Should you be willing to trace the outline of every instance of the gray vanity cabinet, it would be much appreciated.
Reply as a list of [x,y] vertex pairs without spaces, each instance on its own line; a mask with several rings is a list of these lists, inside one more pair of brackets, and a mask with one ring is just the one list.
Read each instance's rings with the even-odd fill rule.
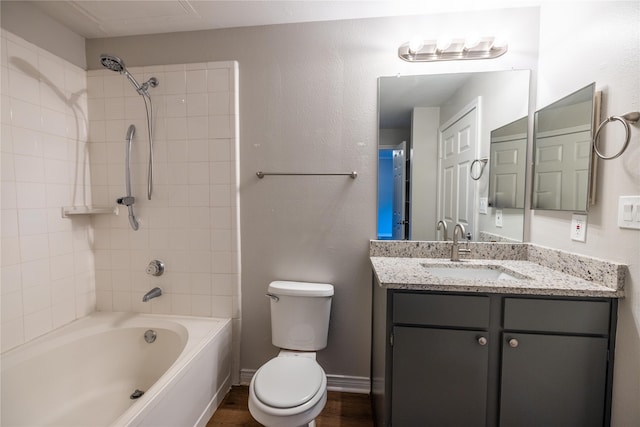
[[588,301],[504,298],[504,322],[501,370],[500,426],[506,427],[547,426],[580,427],[605,425],[607,378],[607,367],[609,363],[609,335],[610,304],[606,301]]
[[394,296],[392,347],[393,372],[392,381],[392,426],[426,425],[443,426],[450,425],[471,426],[476,424],[476,420],[484,420],[486,413],[488,366],[487,330],[489,322],[489,298],[479,296],[419,295],[398,293]]
[[614,340],[617,299],[522,296],[516,295],[426,292],[385,289],[374,283],[372,353],[372,399],[376,425],[397,427],[412,426],[496,426],[504,427],[549,426],[609,426]]

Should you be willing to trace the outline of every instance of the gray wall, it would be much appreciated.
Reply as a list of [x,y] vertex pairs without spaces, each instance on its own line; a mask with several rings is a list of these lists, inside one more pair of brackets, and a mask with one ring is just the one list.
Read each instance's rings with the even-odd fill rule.
[[44,14],[39,9],[24,1],[11,1],[1,0],[0,5],[1,27],[42,48],[64,59],[81,68],[86,69],[85,44],[85,39]]
[[[317,356],[328,374],[369,377],[369,363],[371,276],[368,260],[368,241],[376,234],[377,77],[385,75],[478,71],[535,68],[537,56],[538,10],[519,9],[447,15],[283,25],[185,33],[87,40],[88,68],[98,68],[98,54],[105,52],[117,54],[131,66],[220,60],[238,60],[240,73],[240,134],[242,266],[242,301],[243,325],[241,367],[254,370],[278,352],[270,343],[269,301],[264,296],[268,283],[276,278],[334,283],[336,287],[328,347]],[[471,26],[490,34],[498,25],[511,34],[509,54],[495,60],[420,64],[408,64],[397,58],[397,47],[415,34],[429,28],[429,34],[452,33],[466,34]],[[342,177],[269,177],[258,181],[254,173],[259,170],[268,171],[336,172],[359,171],[357,180]]]

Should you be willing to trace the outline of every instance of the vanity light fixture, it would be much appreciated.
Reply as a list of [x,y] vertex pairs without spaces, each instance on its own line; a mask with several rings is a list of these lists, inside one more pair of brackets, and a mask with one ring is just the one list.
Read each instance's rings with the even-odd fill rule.
[[500,39],[496,37],[479,37],[475,36],[467,39],[460,38],[454,39],[443,37],[436,40],[425,40],[421,43],[417,43],[415,40],[405,43],[398,48],[398,56],[402,59],[409,62],[423,62],[449,60],[488,59],[496,58],[506,53],[508,49],[508,45],[504,39]]

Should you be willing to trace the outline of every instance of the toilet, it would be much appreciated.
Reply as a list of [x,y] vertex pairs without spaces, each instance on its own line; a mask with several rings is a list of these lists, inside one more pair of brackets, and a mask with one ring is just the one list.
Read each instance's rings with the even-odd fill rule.
[[268,427],[288,427],[315,426],[315,419],[325,407],[327,396],[327,381],[325,372],[316,360],[316,352],[326,347],[327,343],[331,301],[334,291],[333,286],[329,284],[285,281],[275,281],[269,284],[267,294],[270,298],[272,343],[281,349],[278,356],[268,361],[257,370],[250,383],[248,404],[250,413],[256,421]]

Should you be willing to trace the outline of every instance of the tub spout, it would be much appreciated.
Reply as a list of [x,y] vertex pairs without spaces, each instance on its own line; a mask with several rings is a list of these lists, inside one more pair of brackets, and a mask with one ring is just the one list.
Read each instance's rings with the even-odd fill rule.
[[152,299],[158,297],[162,295],[162,291],[160,287],[155,287],[144,295],[142,299],[143,302],[147,302]]

